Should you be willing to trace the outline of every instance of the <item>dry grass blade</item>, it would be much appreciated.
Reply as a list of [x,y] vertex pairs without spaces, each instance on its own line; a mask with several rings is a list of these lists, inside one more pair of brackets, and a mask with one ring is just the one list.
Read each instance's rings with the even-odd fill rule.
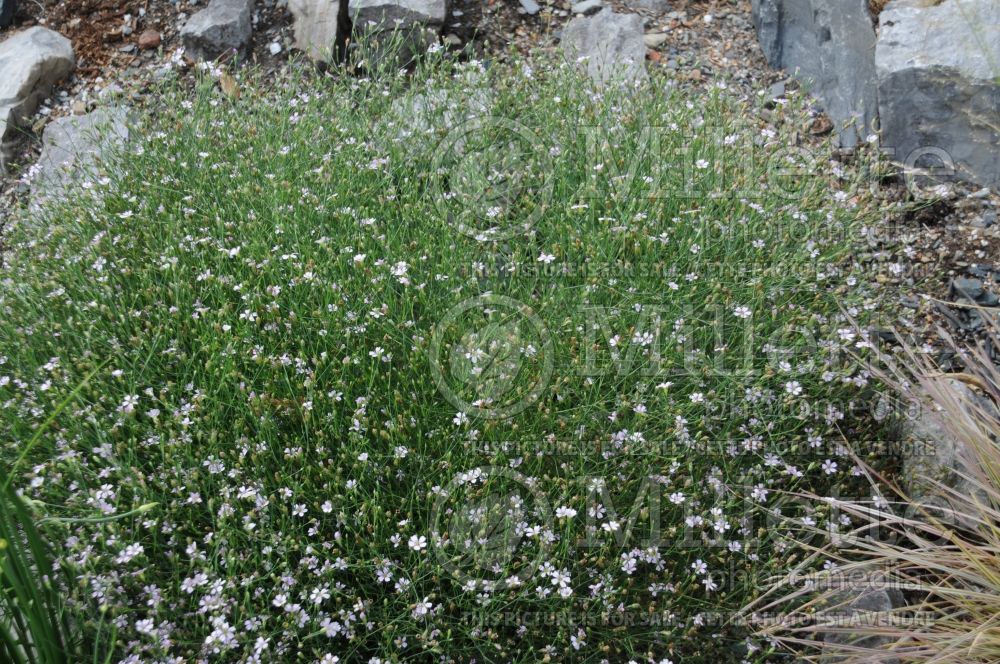
[[[961,466],[954,476],[962,483],[959,488],[931,478],[921,478],[932,491],[915,497],[897,488],[898,501],[891,505],[875,505],[872,501],[828,500],[832,508],[850,516],[857,525],[851,532],[826,540],[822,546],[812,546],[813,557],[802,566],[823,557],[836,564],[804,586],[794,574],[776,581],[766,594],[746,611],[778,611],[782,618],[761,626],[761,632],[811,661],[876,662],[994,663],[1000,661],[1000,418],[989,400],[971,398],[967,385],[988,396],[994,405],[1000,403],[1000,372],[982,347],[964,348],[942,330],[940,334],[963,359],[967,369],[959,375],[942,373],[914,349],[905,347],[900,358],[882,357],[883,366],[873,372],[906,399],[917,399],[962,447]],[[856,579],[877,579],[903,600],[899,607],[865,614],[849,604],[859,596]],[[892,485],[869,469],[874,484]]]

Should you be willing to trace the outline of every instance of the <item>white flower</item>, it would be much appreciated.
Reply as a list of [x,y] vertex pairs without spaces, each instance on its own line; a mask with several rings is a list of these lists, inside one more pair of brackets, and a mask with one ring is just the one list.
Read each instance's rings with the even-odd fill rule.
[[321,622],[321,627],[328,638],[335,638],[343,629],[341,623],[326,616]]
[[555,256],[551,254],[547,254],[543,252],[539,256],[537,260],[540,262],[547,264],[551,263],[555,260]]
[[417,602],[412,612],[412,616],[415,618],[421,618],[430,614],[434,610],[434,605],[429,601],[429,597],[424,597],[423,601]]
[[752,310],[748,307],[742,305],[734,307],[734,313],[738,318],[745,319],[749,318],[752,314]]
[[116,563],[123,564],[130,562],[130,561],[143,553],[144,549],[141,544],[129,544],[116,558]]
[[413,535],[408,539],[408,544],[409,548],[415,551],[420,552],[427,548],[427,538],[424,536]]
[[785,384],[785,391],[789,394],[793,396],[798,396],[802,394],[803,390],[801,384],[797,381],[790,381]]
[[561,506],[555,510],[555,514],[557,518],[573,518],[577,515],[577,511],[571,507]]
[[130,414],[134,412],[135,408],[139,401],[139,395],[128,395],[123,400],[118,410],[125,414]]
[[331,594],[329,588],[325,586],[319,586],[321,587],[314,588],[310,594],[310,601],[314,604],[320,604],[324,601],[330,598]]

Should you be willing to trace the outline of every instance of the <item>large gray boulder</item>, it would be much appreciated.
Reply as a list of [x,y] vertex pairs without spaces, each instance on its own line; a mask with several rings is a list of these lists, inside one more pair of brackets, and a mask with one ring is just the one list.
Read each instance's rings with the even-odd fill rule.
[[347,7],[347,0],[289,0],[288,6],[293,18],[293,28],[296,48],[304,52],[312,59],[318,61],[330,61],[337,47],[347,37],[346,33],[349,29],[349,21]]
[[880,17],[880,31],[876,51],[880,117],[884,145],[894,150],[894,158],[901,163],[923,167],[953,164],[955,177],[987,186],[1000,186],[1000,3],[995,0],[945,0],[937,5],[920,0],[895,0],[884,9]]
[[579,63],[585,67],[588,74],[597,84],[602,85],[615,81],[630,83],[646,80],[648,76],[645,66],[645,48],[643,20],[637,14],[619,14],[606,7],[594,16],[573,18],[562,31],[561,41],[565,56],[569,61]]
[[241,52],[248,43],[252,33],[252,22],[253,0],[211,0],[206,8],[194,14],[182,27],[180,33],[184,48],[194,59],[207,60],[215,59],[226,52]]
[[0,143],[5,143],[13,138],[15,129],[25,118],[35,112],[41,100],[49,94],[54,84],[69,74],[75,66],[74,54],[70,41],[52,30],[41,27],[32,27],[9,37],[0,43]]
[[50,199],[57,200],[63,198],[72,187],[97,178],[99,164],[109,151],[123,144],[129,137],[126,110],[119,108],[107,109],[97,109],[85,115],[61,117],[48,124],[42,136],[43,146],[37,166],[37,174],[32,182],[32,202],[35,207]]
[[807,84],[811,93],[817,97],[838,129],[838,142],[845,147],[852,147],[873,131],[876,122],[878,102],[874,55],[876,37],[866,0],[752,0],[752,17],[764,55],[771,66],[785,69]]

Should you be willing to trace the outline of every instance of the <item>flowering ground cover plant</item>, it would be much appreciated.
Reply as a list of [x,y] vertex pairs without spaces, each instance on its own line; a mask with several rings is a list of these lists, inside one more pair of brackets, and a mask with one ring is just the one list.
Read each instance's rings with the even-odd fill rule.
[[79,623],[113,621],[121,662],[669,661],[768,661],[774,648],[729,618],[804,551],[797,525],[835,530],[848,525],[821,501],[780,504],[780,491],[850,492],[855,472],[842,444],[873,438],[864,409],[870,379],[848,356],[868,342],[848,319],[864,321],[876,300],[856,250],[875,209],[852,168],[795,148],[806,109],[794,98],[759,121],[749,100],[721,87],[704,96],[679,91],[656,77],[641,87],[593,89],[572,67],[542,59],[484,67],[431,54],[415,73],[298,74],[266,87],[247,73],[219,88],[211,75],[195,90],[168,89],[107,176],[11,232],[0,287],[0,453],[14,484],[47,519],[40,527],[73,577],[63,592]]

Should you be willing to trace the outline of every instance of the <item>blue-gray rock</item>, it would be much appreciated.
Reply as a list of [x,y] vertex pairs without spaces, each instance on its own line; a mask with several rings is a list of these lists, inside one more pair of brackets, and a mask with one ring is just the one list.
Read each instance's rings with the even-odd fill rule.
[[601,85],[614,81],[630,83],[646,80],[648,76],[645,66],[646,48],[643,39],[644,35],[643,22],[639,15],[613,13],[611,9],[606,8],[591,17],[576,17],[565,26],[560,37],[565,57],[572,62],[578,62],[585,67],[592,80]]
[[74,54],[70,41],[61,35],[46,28],[36,26],[12,35],[0,43],[0,143],[5,143],[13,137],[15,128],[27,117],[35,112],[41,100],[48,95],[54,84],[68,75],[75,66]]
[[17,4],[16,0],[0,0],[0,28],[9,26],[13,20],[14,13],[15,13]]
[[[876,51],[880,117],[884,145],[894,150],[894,160],[905,165],[934,166],[951,160],[955,173],[937,172],[934,177],[956,178],[988,186],[1000,185],[1000,4],[995,0],[947,0],[936,5],[916,0],[894,0],[880,14],[880,31]],[[917,157],[922,153],[928,153],[923,164]]]
[[185,49],[194,58],[200,60],[209,60],[214,59],[228,52],[240,52],[245,48],[252,34],[251,18],[254,4],[253,0],[211,0],[206,8],[196,13],[185,23],[180,32],[181,39]]
[[845,147],[852,147],[872,132],[876,122],[878,101],[874,54],[876,37],[866,0],[752,0],[752,17],[764,55],[771,66],[785,69],[807,84],[809,90],[821,103],[838,130],[838,142]]
[[984,294],[984,285],[980,279],[960,277],[953,280],[951,284],[952,293],[973,300],[979,299]]

